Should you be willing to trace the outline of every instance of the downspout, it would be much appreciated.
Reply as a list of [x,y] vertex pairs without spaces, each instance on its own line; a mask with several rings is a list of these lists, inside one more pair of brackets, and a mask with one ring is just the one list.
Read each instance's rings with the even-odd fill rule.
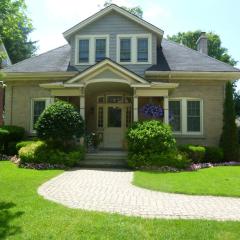
[[11,98],[10,102],[11,100],[10,107],[10,125],[12,125],[12,118],[13,108],[12,110],[13,106],[13,86],[11,86]]

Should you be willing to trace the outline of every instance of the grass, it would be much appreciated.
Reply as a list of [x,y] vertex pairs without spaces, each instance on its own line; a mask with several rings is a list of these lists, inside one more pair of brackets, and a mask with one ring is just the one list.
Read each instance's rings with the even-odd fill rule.
[[145,171],[135,171],[133,183],[138,186],[149,189],[165,192],[178,193],[182,193],[194,195],[206,195],[223,196],[227,196],[240,197],[240,166],[235,166],[231,167],[217,167],[204,169],[194,172],[165,173]]
[[70,209],[58,204],[45,200],[37,194],[37,187],[47,180],[61,173],[61,171],[55,170],[47,171],[43,170],[41,171],[22,169],[18,168],[10,162],[0,162],[0,239],[39,240],[51,239],[68,240],[82,239],[86,240],[91,239],[104,239],[108,240],[112,239],[116,240],[119,239],[123,240],[128,239],[153,239],[174,240],[181,239],[188,240],[192,239],[199,240],[221,240],[236,240],[240,239],[240,222],[225,222],[192,220],[154,220],[129,217],[113,214],[109,214]]

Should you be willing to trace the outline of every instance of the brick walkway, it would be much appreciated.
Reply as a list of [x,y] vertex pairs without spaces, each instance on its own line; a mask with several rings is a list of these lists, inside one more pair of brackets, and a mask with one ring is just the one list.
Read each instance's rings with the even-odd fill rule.
[[124,170],[108,170],[104,169],[98,170],[93,170],[81,169],[66,172],[50,180],[38,188],[38,193],[45,198],[62,204],[71,208],[75,208],[113,213],[118,213],[131,216],[139,216],[153,218],[166,218],[201,219],[230,220],[240,220],[240,198],[221,197],[201,196],[195,196],[157,192],[136,187],[131,184],[133,172]]

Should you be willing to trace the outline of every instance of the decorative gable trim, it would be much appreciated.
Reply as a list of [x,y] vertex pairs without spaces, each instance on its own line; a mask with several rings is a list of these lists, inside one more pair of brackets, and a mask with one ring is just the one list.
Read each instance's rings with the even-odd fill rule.
[[66,84],[71,84],[84,78],[86,80],[89,75],[92,77],[98,73],[103,71],[107,69],[107,68],[110,69],[118,74],[123,75],[127,78],[132,79],[139,83],[148,84],[150,83],[141,77],[130,71],[118,64],[114,62],[109,59],[106,59],[102,61],[87,69],[71,79],[66,82]]
[[70,36],[77,31],[78,31],[82,28],[95,21],[99,18],[105,15],[114,10],[115,11],[128,18],[139,24],[148,29],[154,32],[162,37],[164,33],[164,31],[155,26],[140,18],[132,14],[120,7],[114,4],[111,4],[111,5],[101,10],[95,14],[76,25],[64,32],[63,35],[66,39],[69,39]]

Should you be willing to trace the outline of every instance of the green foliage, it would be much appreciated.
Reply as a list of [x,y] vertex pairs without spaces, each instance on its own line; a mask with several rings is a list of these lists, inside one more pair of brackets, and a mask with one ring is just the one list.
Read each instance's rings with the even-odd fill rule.
[[[143,16],[143,11],[141,7],[139,6],[134,7],[130,8],[123,6],[120,7],[122,8],[134,15],[135,15],[140,18],[144,17]],[[107,0],[106,2],[105,0],[104,7],[105,7],[109,6],[114,3],[111,1],[113,0]]]
[[178,147],[179,151],[185,153],[189,159],[190,159],[195,163],[197,163],[204,162],[205,158],[205,154],[206,150],[205,147],[201,146],[189,145],[179,145]]
[[231,82],[227,82],[225,92],[224,110],[223,117],[223,129],[220,142],[220,148],[221,146],[224,152],[224,160],[227,161],[234,161],[238,160],[238,140],[237,129],[235,121],[236,118],[235,109],[233,97],[233,87]]
[[134,124],[133,125],[132,127],[128,129],[127,135],[128,145],[128,149],[130,153],[143,153],[143,154],[155,152],[153,153],[159,153],[169,151],[175,148],[176,141],[175,140],[172,134],[172,132],[171,127],[167,125],[162,123],[161,121],[154,120],[150,120],[148,121],[138,122]]
[[13,148],[13,146],[15,143],[23,139],[25,131],[24,128],[16,126],[5,125],[0,127],[0,144],[4,153],[9,154],[16,153],[15,145]]
[[170,152],[154,153],[148,154],[132,154],[130,158],[128,160],[128,165],[131,167],[156,167],[160,167],[167,166],[181,169],[185,169],[188,165],[189,167],[190,162],[186,155],[175,150],[174,150]]
[[36,50],[35,42],[29,41],[29,35],[33,30],[32,22],[27,16],[27,8],[24,0],[19,0],[15,1],[9,0],[1,0],[0,7],[0,35],[3,42],[8,52],[10,58],[13,63],[15,63],[24,59],[28,58],[32,56]]
[[35,142],[36,141],[20,141],[22,142],[18,142],[16,145],[16,150],[18,151],[23,147],[24,147]]
[[67,153],[62,151],[58,149],[49,147],[47,143],[43,141],[37,141],[26,145],[19,150],[19,156],[21,160],[21,163],[40,163],[59,164],[64,165],[70,167],[75,166],[78,162],[84,158],[84,148],[80,147],[71,151]]
[[174,152],[171,157],[174,158],[169,160],[169,164],[171,164],[170,161],[176,161],[174,160],[179,155],[176,152],[176,142],[172,134],[172,130],[169,126],[164,124],[160,121],[154,120],[148,120],[150,121],[136,122],[132,127],[128,129],[127,135],[128,147],[128,162],[129,166],[133,167],[155,165],[160,164],[161,160],[155,162],[156,159],[163,159],[163,154],[170,154],[170,152]]
[[40,116],[36,124],[37,134],[39,138],[44,140],[57,142],[66,146],[69,141],[74,140],[74,137],[79,137],[83,136],[84,130],[84,124],[83,120],[81,116],[75,109],[72,105],[66,102],[62,101],[58,101],[46,108]]
[[[212,32],[209,32],[206,34],[208,38],[208,55],[219,60],[234,66],[238,63],[234,60],[228,53],[228,52],[227,48],[222,47],[222,43],[219,35],[216,34]],[[176,35],[168,36],[168,39],[178,43],[181,43],[186,46],[193,49],[197,50],[197,45],[196,43],[201,34],[202,30],[198,30],[196,31],[180,32]]]
[[206,151],[205,156],[205,160],[206,162],[217,163],[223,162],[223,156],[224,158],[223,150],[221,148],[217,147],[211,147],[207,146],[209,147],[205,147]]

